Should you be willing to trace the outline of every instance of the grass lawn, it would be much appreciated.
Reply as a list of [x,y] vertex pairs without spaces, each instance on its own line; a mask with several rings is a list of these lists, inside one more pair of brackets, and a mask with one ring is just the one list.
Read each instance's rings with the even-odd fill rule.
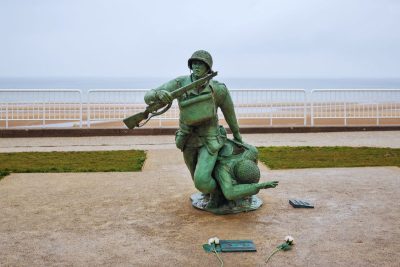
[[39,172],[37,173],[50,172],[117,172],[140,171],[146,158],[145,152],[141,150],[127,150],[125,151],[101,151],[79,152],[30,152],[8,153],[0,153],[0,179],[10,172],[22,173]]
[[270,169],[285,169],[308,168],[355,167],[378,166],[396,166],[400,167],[400,149],[384,148],[362,147],[289,147],[286,146],[282,147],[258,147],[260,161],[267,165]]
[[7,171],[0,171],[0,180],[4,177],[10,173]]

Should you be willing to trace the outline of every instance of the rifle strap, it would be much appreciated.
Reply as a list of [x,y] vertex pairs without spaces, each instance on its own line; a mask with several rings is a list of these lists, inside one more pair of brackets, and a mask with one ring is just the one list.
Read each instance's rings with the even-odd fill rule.
[[146,119],[146,121],[138,125],[140,126],[137,127],[141,127],[145,125],[150,119],[154,117],[162,114],[169,110],[169,109],[172,105],[172,102],[168,104],[165,108],[158,112],[152,112],[150,116]]

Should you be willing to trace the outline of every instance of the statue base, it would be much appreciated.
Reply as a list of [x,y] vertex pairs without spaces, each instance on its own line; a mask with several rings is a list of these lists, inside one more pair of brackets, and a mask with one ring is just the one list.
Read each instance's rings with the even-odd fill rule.
[[196,208],[213,213],[219,215],[231,214],[252,211],[256,210],[263,204],[262,200],[255,195],[251,196],[241,199],[232,201],[226,200],[217,207],[206,207],[209,202],[210,198],[209,194],[204,194],[199,192],[191,195],[191,199],[192,205]]

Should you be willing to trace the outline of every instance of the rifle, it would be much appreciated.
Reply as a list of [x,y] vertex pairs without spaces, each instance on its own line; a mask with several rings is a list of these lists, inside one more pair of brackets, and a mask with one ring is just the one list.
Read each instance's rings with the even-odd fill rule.
[[[145,111],[133,115],[124,119],[123,121],[126,126],[130,129],[137,127],[141,127],[147,123],[152,117],[165,113],[172,105],[172,101],[167,104],[159,102],[152,103],[146,107]],[[210,81],[214,77],[219,73],[217,72],[212,72],[206,76],[195,81],[187,85],[177,89],[171,92],[172,99],[178,98],[186,93],[186,92],[204,85]],[[162,108],[164,108],[160,111],[157,111]],[[145,120],[142,124],[141,122]]]

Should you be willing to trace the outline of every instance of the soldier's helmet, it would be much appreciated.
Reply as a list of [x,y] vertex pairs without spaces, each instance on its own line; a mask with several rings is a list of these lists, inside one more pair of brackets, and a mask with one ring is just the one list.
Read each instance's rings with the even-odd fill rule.
[[199,51],[195,51],[189,59],[188,61],[188,65],[189,69],[192,69],[192,63],[194,60],[198,60],[204,62],[208,67],[211,72],[212,69],[213,61],[210,53],[204,50],[197,50]]
[[235,164],[233,169],[234,173],[234,179],[240,184],[258,183],[260,179],[260,171],[257,165],[254,161],[246,159],[246,160],[239,161]]

